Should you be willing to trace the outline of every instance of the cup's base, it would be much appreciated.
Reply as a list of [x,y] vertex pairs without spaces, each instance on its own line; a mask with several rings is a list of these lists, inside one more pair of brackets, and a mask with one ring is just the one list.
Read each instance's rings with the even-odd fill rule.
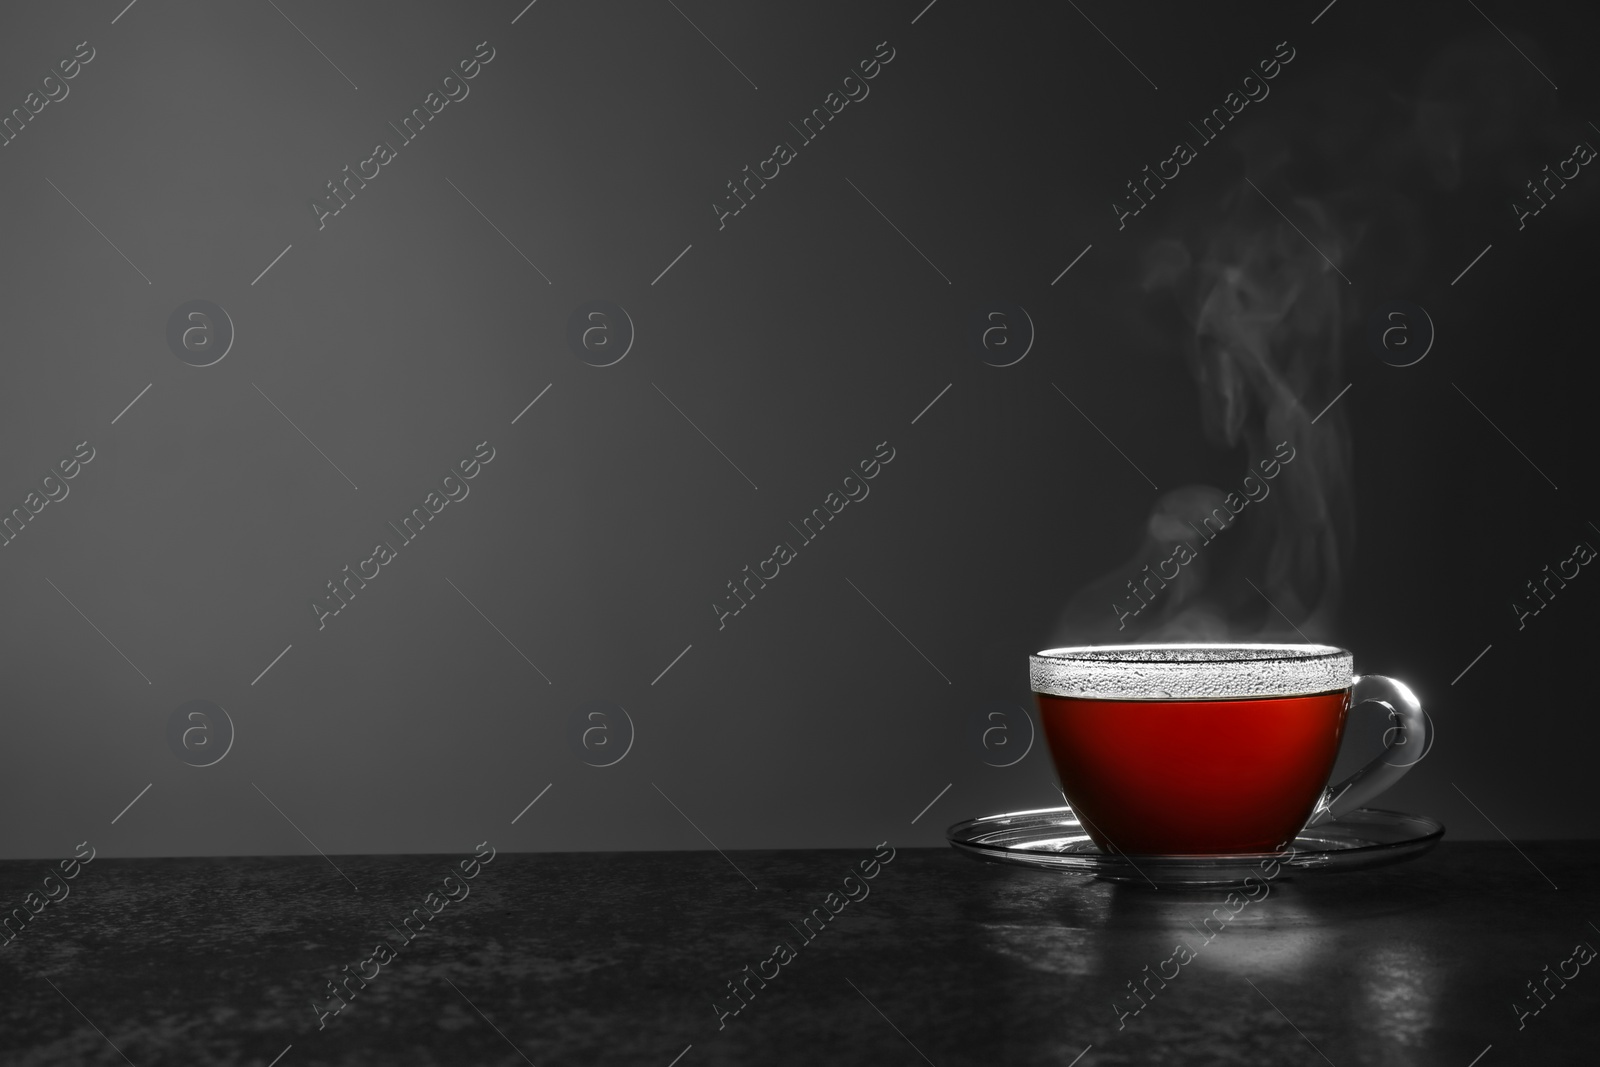
[[[1177,859],[1201,859],[1222,857],[1259,856],[1285,852],[1300,835],[1292,833],[1274,840],[1266,839],[1248,840],[1212,838],[1215,843],[1196,848],[1186,840],[1181,844],[1156,838],[1140,841],[1136,838],[1112,842],[1086,825],[1085,832],[1099,851],[1108,855],[1147,856]],[[1118,847],[1119,843],[1128,847]]]

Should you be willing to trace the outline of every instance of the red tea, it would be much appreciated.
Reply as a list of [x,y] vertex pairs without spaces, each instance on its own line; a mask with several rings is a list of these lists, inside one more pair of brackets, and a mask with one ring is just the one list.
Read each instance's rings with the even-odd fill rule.
[[1344,689],[1320,694],[1248,699],[1096,699],[1035,694],[1044,730],[1064,794],[1097,845],[1109,852],[1167,855],[1273,851],[1293,839],[1306,822],[1331,773],[1342,737],[1351,691]]

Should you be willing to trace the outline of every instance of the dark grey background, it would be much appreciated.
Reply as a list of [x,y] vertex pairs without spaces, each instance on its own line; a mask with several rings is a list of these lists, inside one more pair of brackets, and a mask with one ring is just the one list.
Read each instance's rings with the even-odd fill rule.
[[[1296,393],[1281,400],[1307,455],[1283,473],[1349,468],[1294,509],[1255,504],[1270,542],[1344,530],[1318,615],[1290,612],[1309,636],[1353,649],[1359,669],[1408,679],[1434,715],[1438,744],[1384,804],[1442,817],[1455,837],[1593,837],[1592,582],[1587,570],[1519,633],[1510,602],[1595,530],[1589,408],[1596,177],[1586,171],[1520,233],[1511,206],[1526,181],[1596,132],[1592,17],[1567,4],[1488,10],[1510,41],[1470,4],[1108,5],[678,3],[229,4],[115,1],[6,8],[0,106],[12,108],[85,38],[97,55],[0,155],[6,355],[0,379],[0,504],[11,509],[84,439],[97,455],[0,555],[0,678],[10,730],[0,761],[1,857],[61,857],[86,838],[107,855],[458,851],[486,837],[509,849],[934,845],[957,818],[1060,801],[1042,744],[1007,769],[977,742],[986,706],[1028,704],[1026,655],[1058,638],[1115,641],[1115,622],[1064,624],[1061,612],[1099,578],[1119,583],[1162,491],[1238,484],[1267,418],[1234,444],[1206,436],[1195,330],[1170,294],[1140,285],[1163,242],[1287,240],[1271,196],[1308,242],[1282,244],[1317,314],[1288,308]],[[1297,57],[1148,209],[1119,232],[1110,202],[1283,39]],[[322,632],[308,603],[484,439],[497,458]],[[896,452],[870,489],[720,633],[711,604],[883,440]],[[322,231],[307,205],[485,39],[496,58]],[[711,203],[885,39],[896,58],[720,232]],[[238,332],[227,358],[205,369],[179,362],[164,339],[169,313],[192,298],[225,307]],[[1387,367],[1364,341],[1371,311],[1399,298],[1427,308],[1439,339],[1420,365]],[[627,359],[596,369],[567,348],[568,315],[593,298],[625,306],[638,332]],[[221,763],[190,767],[166,743],[172,710],[198,698],[226,707],[238,735]],[[993,300],[1027,308],[1038,337],[1023,362],[996,369],[968,346],[970,317]],[[637,733],[626,759],[597,769],[573,752],[574,711],[594,699],[625,707]],[[1232,634],[1277,637],[1294,632],[1249,597],[1223,605]],[[1382,719],[1361,715],[1347,762],[1376,750]]]

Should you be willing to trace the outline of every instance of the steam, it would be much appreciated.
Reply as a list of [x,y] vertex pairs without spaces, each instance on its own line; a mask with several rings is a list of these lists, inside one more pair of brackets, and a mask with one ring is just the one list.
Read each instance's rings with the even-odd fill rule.
[[[1167,221],[1182,236],[1157,238],[1140,249],[1138,269],[1142,305],[1128,312],[1148,321],[1163,303],[1178,310],[1185,330],[1164,342],[1180,349],[1198,391],[1201,428],[1208,443],[1237,457],[1236,473],[1220,485],[1189,484],[1156,499],[1134,553],[1072,596],[1051,635],[1055,642],[1100,644],[1136,641],[1331,640],[1355,533],[1348,398],[1323,411],[1353,379],[1347,360],[1360,357],[1362,313],[1407,292],[1425,259],[1423,233],[1451,236],[1469,219],[1492,235],[1517,188],[1560,146],[1570,151],[1572,123],[1556,118],[1554,95],[1537,72],[1503,41],[1484,36],[1449,42],[1421,69],[1408,96],[1366,70],[1332,70],[1230,135],[1244,163],[1206,211]],[[1256,474],[1285,441],[1295,456],[1269,481],[1271,493],[1239,509],[1245,475]],[[1204,519],[1236,512],[1227,528],[1208,542]]]
[[[1243,456],[1236,481],[1227,488],[1197,483],[1164,493],[1146,520],[1143,542],[1133,556],[1075,597],[1058,627],[1064,640],[1104,643],[1126,640],[1218,640],[1251,637],[1319,640],[1331,631],[1353,523],[1347,422],[1337,405],[1318,419],[1319,410],[1346,385],[1341,356],[1341,304],[1347,284],[1334,267],[1346,253],[1337,239],[1314,248],[1245,180],[1240,180],[1194,247],[1170,237],[1149,244],[1142,259],[1141,288],[1177,301],[1189,330],[1184,345],[1187,367],[1198,387],[1203,431],[1209,443]],[[1303,198],[1292,206],[1298,216],[1314,219],[1318,234],[1334,232],[1327,211],[1318,201]],[[1267,481],[1259,465],[1281,454],[1285,442],[1294,458]],[[1177,545],[1188,545],[1192,556],[1171,580],[1149,576],[1170,574]],[[1246,477],[1251,485],[1271,487],[1258,501],[1246,495]],[[1225,520],[1227,528],[1206,539]]]

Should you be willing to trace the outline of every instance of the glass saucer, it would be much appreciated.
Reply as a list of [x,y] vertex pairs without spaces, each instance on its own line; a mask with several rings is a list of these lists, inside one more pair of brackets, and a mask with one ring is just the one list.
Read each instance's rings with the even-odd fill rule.
[[1360,870],[1411,860],[1429,851],[1444,835],[1444,825],[1430,817],[1369,808],[1355,809],[1335,820],[1299,832],[1293,843],[1294,853],[1175,856],[1106,854],[1093,842],[1068,806],[986,816],[957,823],[947,829],[947,838],[957,850],[976,859],[1074,873],[1091,874],[1113,881],[1162,886],[1240,885],[1251,874],[1263,879],[1272,859],[1282,866],[1276,877]]

